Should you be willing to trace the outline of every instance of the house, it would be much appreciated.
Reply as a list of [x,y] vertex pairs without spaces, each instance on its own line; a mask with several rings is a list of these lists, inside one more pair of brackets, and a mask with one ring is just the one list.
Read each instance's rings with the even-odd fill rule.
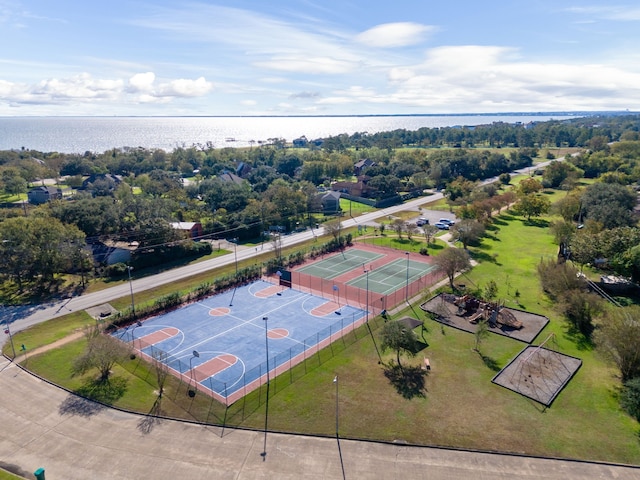
[[185,233],[189,238],[194,239],[201,238],[203,235],[203,228],[201,222],[173,222],[170,226],[174,229]]
[[104,265],[112,265],[118,263],[123,263],[127,264],[131,261],[132,255],[139,247],[139,243],[135,241],[131,242],[109,240],[102,242],[97,242],[90,244],[95,262]]
[[354,164],[354,176],[358,176],[362,175],[365,170],[370,167],[375,165],[377,164],[373,161],[369,159],[364,159]]
[[375,193],[373,189],[367,185],[369,177],[365,176],[360,176],[356,182],[334,182],[331,186],[332,190],[348,194],[352,196],[358,197],[362,197],[366,198],[370,196]]
[[245,162],[240,161],[237,165],[236,170],[236,175],[242,178],[246,178],[246,176],[250,173],[252,169],[251,165]]
[[28,199],[29,203],[37,205],[46,203],[50,201],[58,199],[62,199],[62,191],[60,188],[52,186],[40,186],[30,190],[28,193]]
[[321,197],[321,202],[322,210],[324,214],[334,214],[340,212],[340,199],[341,195],[339,191],[332,191],[324,193]]
[[111,174],[93,174],[84,180],[79,190],[91,190],[95,196],[111,195],[122,182],[122,176]]
[[301,136],[301,137],[294,139],[292,143],[295,148],[302,148],[307,146],[309,142],[308,141],[305,135]]
[[244,180],[240,177],[230,172],[226,171],[216,177],[220,179],[221,180],[227,182],[231,182],[241,186],[244,182]]

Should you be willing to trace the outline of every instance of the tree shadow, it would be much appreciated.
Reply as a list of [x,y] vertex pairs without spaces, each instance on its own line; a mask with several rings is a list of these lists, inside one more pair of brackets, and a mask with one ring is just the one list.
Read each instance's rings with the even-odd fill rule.
[[577,349],[581,351],[589,351],[593,350],[595,345],[591,336],[588,336],[581,332],[576,328],[570,325],[565,325],[565,331],[564,336],[576,345]]
[[495,372],[497,372],[501,370],[501,368],[495,359],[486,355],[485,355],[478,351],[478,353],[482,360],[485,365],[491,370]]
[[111,405],[117,400],[123,396],[127,388],[127,379],[120,377],[113,377],[105,379],[92,379],[88,381],[74,392],[79,395],[88,399],[97,401],[106,405]]
[[426,383],[425,379],[427,375],[427,371],[417,366],[402,367],[396,364],[387,364],[384,369],[384,375],[395,388],[397,392],[407,399],[417,397],[426,398]]
[[549,221],[542,219],[530,218],[532,219],[525,219],[523,223],[528,226],[531,226],[541,228],[548,228],[549,226]]
[[137,426],[141,433],[146,435],[152,432],[156,425],[162,424],[163,419],[159,417],[162,415],[161,404],[162,397],[158,396],[150,410],[146,416],[142,417]]
[[74,394],[70,394],[61,404],[59,408],[59,415],[75,415],[83,417],[90,417],[98,413],[106,407],[101,404]]

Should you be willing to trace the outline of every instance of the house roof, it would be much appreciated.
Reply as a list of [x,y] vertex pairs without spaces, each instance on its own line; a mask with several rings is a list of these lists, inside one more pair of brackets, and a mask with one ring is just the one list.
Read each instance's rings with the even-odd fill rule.
[[323,201],[324,200],[332,197],[335,198],[337,200],[339,200],[341,195],[339,191],[330,191],[328,192],[327,192],[321,197]]
[[172,228],[178,230],[192,230],[195,226],[199,224],[199,222],[172,222],[171,225]]
[[223,181],[237,183],[235,184],[240,184],[244,183],[244,180],[240,177],[232,173],[228,172],[224,172],[218,176],[219,179]]

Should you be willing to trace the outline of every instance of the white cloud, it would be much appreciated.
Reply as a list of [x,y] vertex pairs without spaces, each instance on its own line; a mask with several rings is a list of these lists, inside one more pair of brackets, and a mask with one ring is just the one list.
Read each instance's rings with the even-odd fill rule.
[[257,67],[288,72],[304,72],[310,74],[341,74],[350,72],[359,66],[353,62],[327,57],[312,57],[300,55],[296,56],[291,55],[289,56],[275,56],[267,61],[259,61],[254,64]]
[[204,77],[200,77],[195,80],[187,79],[178,79],[159,85],[158,90],[160,96],[185,97],[200,97],[205,95],[211,91],[213,87],[212,83],[207,81]]
[[526,62],[518,58],[515,50],[503,47],[458,46],[436,48],[429,51],[423,63],[404,70],[390,69],[389,80],[396,89],[384,100],[391,103],[424,107],[441,111],[459,111],[468,112],[520,110],[585,110],[638,108],[640,95],[640,74],[625,70],[614,65]]
[[571,13],[585,15],[607,20],[620,21],[640,21],[640,7],[636,6],[608,5],[597,5],[599,6],[576,7],[570,7],[565,10]]
[[421,43],[427,33],[433,30],[433,27],[410,22],[399,22],[378,25],[357,35],[355,41],[371,47],[402,47]]
[[85,103],[119,102],[125,104],[131,101],[138,103],[167,103],[178,97],[187,98],[204,96],[212,90],[213,85],[203,77],[194,80],[188,79],[176,79],[160,83],[156,85],[154,72],[147,72],[134,75],[128,79],[127,83],[121,79],[97,79],[86,73],[67,78],[53,78],[42,80],[34,84],[18,83],[0,80],[0,102],[16,106],[22,105],[45,104],[63,104],[74,105]]
[[131,91],[136,92],[150,92],[153,88],[153,84],[155,80],[155,74],[152,72],[147,72],[145,73],[139,73],[132,76],[129,80],[129,84]]

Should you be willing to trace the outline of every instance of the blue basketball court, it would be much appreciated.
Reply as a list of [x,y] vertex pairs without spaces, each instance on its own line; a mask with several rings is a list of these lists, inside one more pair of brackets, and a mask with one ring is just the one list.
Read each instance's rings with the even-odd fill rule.
[[162,315],[145,320],[141,325],[117,331],[113,335],[129,342],[149,359],[159,359],[168,365],[171,371],[194,388],[208,392],[223,403],[232,403],[266,381],[267,369],[272,376],[287,370],[363,323],[367,314],[364,310],[324,299],[318,296],[279,286],[263,281],[257,282],[213,296]]

